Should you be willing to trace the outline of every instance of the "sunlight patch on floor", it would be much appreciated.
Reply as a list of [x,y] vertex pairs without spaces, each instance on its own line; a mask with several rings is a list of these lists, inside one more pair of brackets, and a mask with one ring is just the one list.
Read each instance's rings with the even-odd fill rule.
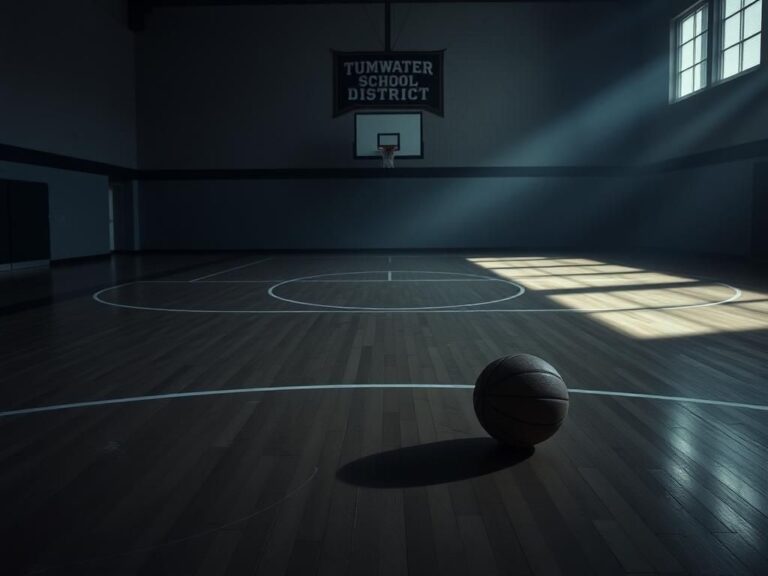
[[531,277],[542,277],[551,276],[556,278],[573,276],[577,277],[583,275],[619,275],[623,273],[644,272],[641,269],[623,266],[611,265],[586,265],[572,266],[568,265],[548,266],[527,266],[523,267],[507,266],[488,266],[484,263],[474,263],[501,277],[508,279],[513,279]]
[[650,272],[641,272],[637,274],[627,275],[608,273],[597,275],[562,275],[558,274],[544,275],[521,276],[512,271],[505,270],[501,272],[494,271],[497,275],[510,280],[518,279],[528,289],[546,291],[569,290],[586,290],[590,289],[601,290],[623,287],[636,287],[640,289],[659,285],[682,284],[696,283],[689,278]]
[[640,339],[658,339],[768,329],[768,299],[765,293],[745,292],[740,300],[721,305],[671,310],[665,308],[685,306],[697,306],[725,301],[735,295],[732,288],[712,281],[613,264],[590,259],[542,258],[531,259],[499,258],[469,258],[470,262],[497,276],[523,285],[534,300],[530,308],[539,309],[548,307],[539,300],[543,297],[557,308],[578,310],[611,309],[615,311],[587,312],[591,318],[627,336]]
[[732,290],[726,287],[717,285],[697,285],[684,288],[659,288],[639,286],[629,290],[612,291],[608,289],[598,288],[587,293],[565,294],[558,294],[547,296],[562,307],[573,308],[608,308],[620,310],[629,309],[663,308],[674,306],[687,306],[703,304],[727,299],[733,294]]
[[739,301],[723,305],[698,308],[671,310],[642,310],[627,312],[610,312],[589,314],[596,320],[631,337],[642,339],[656,339],[697,336],[722,333],[734,333],[768,329],[768,305],[765,301],[765,295],[751,294],[746,296],[753,300],[744,304]]

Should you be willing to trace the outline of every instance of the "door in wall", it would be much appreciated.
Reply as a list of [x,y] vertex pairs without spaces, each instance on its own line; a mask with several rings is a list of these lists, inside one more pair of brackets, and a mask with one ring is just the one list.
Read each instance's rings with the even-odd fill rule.
[[5,227],[8,231],[8,249],[10,266],[14,269],[48,264],[50,260],[50,240],[48,194],[48,185],[44,183],[13,181],[5,181],[4,186],[7,198],[6,204]]

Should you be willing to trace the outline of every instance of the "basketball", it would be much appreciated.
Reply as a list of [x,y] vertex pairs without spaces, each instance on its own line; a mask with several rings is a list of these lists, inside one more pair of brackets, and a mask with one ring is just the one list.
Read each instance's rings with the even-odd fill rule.
[[475,411],[481,425],[494,438],[503,444],[518,448],[529,447],[544,441],[556,433],[564,421],[568,411],[569,401],[568,390],[561,376],[553,366],[540,358],[527,354],[519,354],[495,360],[484,369],[476,381],[473,397]]

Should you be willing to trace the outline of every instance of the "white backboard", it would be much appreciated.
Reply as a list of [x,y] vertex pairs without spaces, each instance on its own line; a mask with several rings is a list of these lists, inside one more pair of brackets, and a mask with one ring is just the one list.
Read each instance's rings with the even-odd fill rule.
[[381,158],[378,148],[379,144],[388,144],[399,143],[399,150],[396,154],[397,158],[423,158],[422,139],[422,112],[413,112],[391,113],[387,112],[377,113],[358,112],[355,116],[355,158]]

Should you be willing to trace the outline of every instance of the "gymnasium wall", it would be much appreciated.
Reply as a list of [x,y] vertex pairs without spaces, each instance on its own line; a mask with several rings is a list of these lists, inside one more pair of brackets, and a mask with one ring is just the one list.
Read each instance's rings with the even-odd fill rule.
[[[645,128],[648,140],[645,152],[638,158],[642,162],[655,162],[697,154],[721,151],[732,147],[762,143],[762,152],[768,156],[768,100],[764,97],[768,90],[768,42],[763,41],[762,65],[722,83],[717,83],[686,99],[669,104],[669,46],[670,24],[675,17],[694,4],[694,0],[649,0],[645,3],[651,25],[647,27],[644,42],[649,62],[666,60],[667,64],[663,69],[656,69],[649,81],[656,88],[648,92],[650,114]],[[768,29],[768,4],[764,3],[763,30]],[[718,156],[715,152],[710,158],[715,161]]]
[[[551,166],[623,163],[637,151],[639,126],[646,111],[626,101],[646,90],[647,81],[656,71],[644,65],[643,51],[628,50],[643,29],[619,2],[588,2],[434,3],[393,5],[392,37],[394,50],[445,50],[445,118],[424,114],[425,159],[399,162],[400,166]],[[210,169],[344,167],[376,166],[375,160],[353,160],[353,114],[332,118],[332,50],[383,50],[383,4],[315,5],[154,8],[137,38],[140,167],[148,169]]]
[[[112,167],[179,171],[179,179],[154,180],[144,171],[137,191],[140,249],[573,248],[642,248],[735,254],[748,254],[755,198],[755,168],[768,132],[768,105],[763,97],[768,66],[672,106],[668,103],[670,19],[690,4],[679,0],[412,4],[393,5],[393,48],[404,50],[446,49],[445,118],[425,113],[425,159],[397,161],[404,168],[434,168],[439,178],[386,177],[378,173],[310,178],[302,170],[368,168],[379,163],[352,159],[353,114],[331,118],[331,50],[379,50],[384,46],[382,5],[350,4],[152,8],[143,31],[133,35],[125,26],[123,0],[34,1],[2,4],[0,50],[21,56],[0,61],[0,102],[0,143],[106,164],[86,171],[108,174]],[[45,180],[51,189],[52,251],[55,259],[108,252],[107,176],[4,162],[0,177]],[[450,176],[457,166],[501,171],[494,177]],[[280,180],[252,175],[253,170],[283,168]],[[186,170],[221,170],[225,179]]]
[[1,2],[0,10],[0,75],[0,144],[9,145],[123,166],[134,166],[136,161],[134,44],[133,35],[126,26],[123,0],[26,0]]
[[[245,180],[145,182],[142,196],[143,246],[154,249],[309,249],[490,248],[627,250],[643,249],[740,254],[749,250],[751,185],[742,178],[744,171],[733,165],[730,175],[716,171],[703,177],[715,181],[702,192],[685,173],[627,177],[409,178],[293,180]],[[179,218],[167,218],[170,213],[178,214]]]
[[[500,247],[516,245],[554,246],[566,239],[585,239],[599,220],[589,221],[588,217],[606,210],[612,192],[606,183],[591,179],[581,184],[592,193],[587,197],[572,194],[564,206],[559,190],[571,184],[565,180],[519,179],[380,179],[355,179],[231,181],[197,182],[145,182],[142,200],[144,211],[142,235],[146,245],[160,249],[199,248],[245,248],[257,246],[267,249],[441,248]],[[555,205],[562,212],[573,211],[564,223],[551,211]],[[161,217],[172,209],[186,217],[172,220]]]
[[629,222],[631,227],[627,232],[637,239],[637,246],[675,252],[684,252],[741,255],[749,254],[751,247],[753,196],[753,163],[748,160],[693,168],[676,170],[649,176],[639,183],[641,194],[636,192],[629,197],[623,214],[616,215],[625,222]]
[[[753,103],[764,72],[704,95],[707,100],[669,105],[669,22],[686,4],[651,0],[644,2],[465,3],[393,5],[394,49],[446,49],[445,119],[425,113],[425,159],[397,161],[398,167],[498,167],[541,168],[537,176],[430,178],[251,179],[239,169],[282,168],[287,169],[371,167],[377,162],[352,160],[353,115],[331,118],[331,50],[382,50],[382,7],[354,5],[154,9],[137,41],[140,165],[144,169],[229,169],[239,180],[142,181],[143,246],[148,249],[307,248],[626,248],[738,254],[749,253],[752,162],[713,162],[607,177],[601,167],[645,166],[755,139],[762,129],[740,115],[737,129],[713,131],[742,104]],[[721,99],[733,101],[728,115],[723,111]],[[168,220],[169,210],[185,217]]]
[[[740,254],[765,254],[764,237],[756,233],[766,193],[758,184],[759,167],[768,157],[768,54],[768,43],[763,41],[762,65],[728,81],[717,83],[686,99],[669,104],[669,69],[656,71],[650,83],[657,88],[650,92],[649,108],[652,112],[646,120],[644,152],[638,158],[639,163],[664,166],[665,170],[655,178],[655,187],[664,191],[663,209],[659,214],[654,243],[660,247],[679,248],[684,237],[684,245],[707,246],[711,238],[720,238],[723,245],[734,247],[725,252]],[[645,46],[649,60],[669,59],[669,43],[670,25],[674,18],[694,4],[691,0],[653,0],[645,3],[652,25],[646,29]],[[764,2],[763,29],[768,28],[768,5]],[[709,221],[711,225],[702,227],[701,219]],[[681,229],[688,232],[681,238]]]
[[[425,113],[425,159],[399,161],[400,166],[549,166],[646,164],[763,140],[768,136],[768,65],[680,102],[669,105],[670,22],[694,0],[645,0],[641,2],[472,2],[393,5],[392,33],[394,50],[445,50],[445,118]],[[319,5],[154,8],[145,31],[137,36],[140,165],[149,169],[209,169],[341,167],[375,165],[375,161],[352,159],[353,113],[332,119],[331,50],[383,50],[383,10],[381,5]],[[764,44],[764,61],[768,62],[768,43]]]
[[757,256],[764,258],[768,257],[768,160],[757,166],[755,172],[752,214],[752,253]]
[[0,3],[0,100],[0,144],[4,155],[11,154],[15,162],[0,162],[0,177],[48,182],[50,198],[51,250],[53,259],[95,255],[109,252],[108,178],[77,167],[67,170],[44,167],[49,158],[40,159],[40,152],[66,157],[73,164],[89,161],[124,167],[136,167],[134,34],[127,27],[124,0],[25,0]]

